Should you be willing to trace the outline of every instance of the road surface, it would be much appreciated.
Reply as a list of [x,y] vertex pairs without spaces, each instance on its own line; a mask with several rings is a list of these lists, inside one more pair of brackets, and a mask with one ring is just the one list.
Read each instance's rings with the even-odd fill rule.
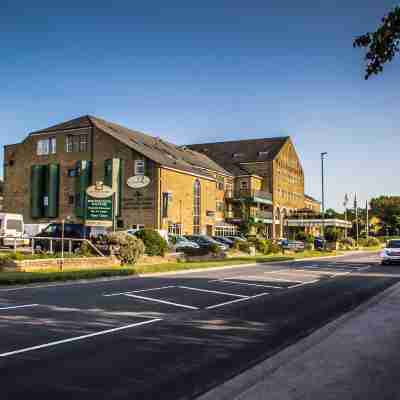
[[179,399],[194,398],[276,353],[400,280],[400,268],[379,266],[377,254],[364,253],[328,259],[269,264],[153,277],[36,285],[28,288],[0,288],[0,381],[2,398],[10,400],[33,396],[44,399]]

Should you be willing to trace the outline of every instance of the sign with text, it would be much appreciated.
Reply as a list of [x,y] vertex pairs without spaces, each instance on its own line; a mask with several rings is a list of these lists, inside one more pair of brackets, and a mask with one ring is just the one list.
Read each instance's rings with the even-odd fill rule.
[[93,226],[112,226],[113,212],[113,197],[103,198],[96,198],[89,196],[87,198],[86,223],[86,225]]

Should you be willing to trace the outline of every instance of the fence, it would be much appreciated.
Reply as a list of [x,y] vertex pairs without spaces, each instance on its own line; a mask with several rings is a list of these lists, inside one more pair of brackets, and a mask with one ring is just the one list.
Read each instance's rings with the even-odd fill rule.
[[17,252],[18,246],[18,242],[23,245],[30,242],[29,246],[31,247],[31,253],[35,254],[36,247],[38,241],[49,241],[48,245],[49,253],[53,254],[55,249],[54,242],[61,242],[61,250],[63,254],[65,250],[65,244],[67,244],[67,254],[72,254],[74,246],[73,247],[73,242],[81,242],[81,246],[85,241],[100,257],[106,257],[91,241],[87,239],[65,238],[34,237],[28,238],[15,237],[5,236],[1,236],[0,238],[4,245],[7,241],[13,249],[14,253]]

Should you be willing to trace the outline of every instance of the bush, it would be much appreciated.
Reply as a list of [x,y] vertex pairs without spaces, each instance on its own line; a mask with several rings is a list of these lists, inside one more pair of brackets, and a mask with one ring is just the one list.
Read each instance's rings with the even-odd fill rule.
[[296,240],[301,241],[306,241],[307,237],[306,233],[302,231],[298,231],[300,232],[297,232],[295,236]]
[[356,244],[354,239],[350,237],[346,237],[348,238],[342,238],[339,242],[341,248],[348,250],[355,247]]
[[332,228],[328,227],[330,228],[326,228],[325,233],[325,239],[329,242],[337,242],[339,235],[339,234],[336,228]]
[[213,243],[210,247],[210,251],[211,253],[216,255],[220,253],[221,251],[221,249],[217,244]]
[[264,254],[268,254],[270,245],[268,241],[266,239],[262,239],[254,237],[248,239],[248,242],[250,246],[254,246],[257,252]]
[[135,264],[138,260],[144,253],[145,247],[142,240],[124,232],[117,232],[109,235],[108,240],[109,245],[116,247],[116,254],[121,260],[121,264]]
[[79,255],[86,257],[92,256],[93,254],[93,249],[87,241],[83,241],[85,242],[82,242],[78,252]]
[[142,240],[144,244],[146,254],[150,256],[164,256],[166,252],[168,247],[167,243],[160,235],[157,231],[148,229],[144,229],[136,232],[135,236]]
[[269,251],[271,254],[276,254],[281,252],[282,250],[280,246],[275,242],[271,242],[270,246]]
[[242,252],[244,252],[250,254],[250,248],[251,244],[249,242],[237,241],[238,243],[238,250]]
[[[364,247],[375,247],[380,245],[380,241],[374,237],[368,237],[367,239],[363,239],[359,241],[359,244]],[[362,241],[362,245],[361,243]]]
[[305,245],[304,249],[307,251],[311,251],[314,250],[314,246],[313,243],[306,242]]

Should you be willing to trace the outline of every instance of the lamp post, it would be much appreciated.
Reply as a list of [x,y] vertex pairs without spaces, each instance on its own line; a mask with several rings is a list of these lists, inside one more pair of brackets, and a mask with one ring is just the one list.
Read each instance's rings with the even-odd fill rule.
[[325,235],[324,223],[325,215],[325,192],[324,173],[324,157],[329,153],[325,152],[322,152],[321,155],[321,175],[322,195],[322,222],[321,229],[322,239],[324,239]]

